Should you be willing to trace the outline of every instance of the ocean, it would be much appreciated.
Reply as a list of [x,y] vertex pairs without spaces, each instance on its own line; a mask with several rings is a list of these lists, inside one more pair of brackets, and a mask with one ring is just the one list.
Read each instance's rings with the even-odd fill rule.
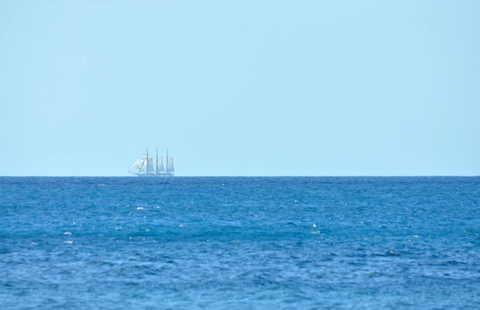
[[480,177],[177,177],[173,178],[47,177],[0,177],[0,309],[480,309]]

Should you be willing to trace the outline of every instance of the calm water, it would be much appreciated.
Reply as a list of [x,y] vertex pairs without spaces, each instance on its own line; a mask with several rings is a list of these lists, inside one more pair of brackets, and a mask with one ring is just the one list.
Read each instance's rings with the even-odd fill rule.
[[167,179],[119,178],[17,178],[1,177],[0,182],[0,309],[476,309],[480,308],[480,178],[441,177],[429,178],[179,178]]

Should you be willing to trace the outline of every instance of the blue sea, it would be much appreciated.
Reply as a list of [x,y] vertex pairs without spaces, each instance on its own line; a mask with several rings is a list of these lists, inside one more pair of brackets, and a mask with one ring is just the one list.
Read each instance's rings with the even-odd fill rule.
[[172,178],[0,177],[0,309],[480,309],[480,177],[178,177]]

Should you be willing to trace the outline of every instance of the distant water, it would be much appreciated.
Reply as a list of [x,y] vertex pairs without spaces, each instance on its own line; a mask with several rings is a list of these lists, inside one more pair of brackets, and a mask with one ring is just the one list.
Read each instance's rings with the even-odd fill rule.
[[143,178],[19,178],[1,177],[0,182],[0,309],[480,309],[480,177],[365,178],[179,178],[167,179]]

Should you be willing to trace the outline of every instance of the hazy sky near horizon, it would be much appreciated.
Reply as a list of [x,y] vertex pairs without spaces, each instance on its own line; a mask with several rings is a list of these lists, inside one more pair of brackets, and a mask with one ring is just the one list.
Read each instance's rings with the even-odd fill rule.
[[40,1],[2,0],[0,7],[0,176],[126,176],[128,169],[148,147],[151,153],[157,145],[163,155],[168,146],[179,176],[299,176],[480,175],[480,0],[453,1],[330,1],[312,0],[172,1],[46,0]]

